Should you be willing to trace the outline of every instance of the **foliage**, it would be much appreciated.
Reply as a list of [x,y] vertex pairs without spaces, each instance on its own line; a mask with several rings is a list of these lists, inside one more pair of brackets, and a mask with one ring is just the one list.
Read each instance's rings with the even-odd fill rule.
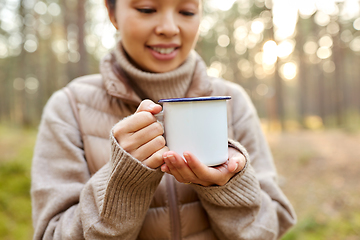
[[35,130],[17,130],[12,127],[8,128],[0,125],[0,151],[1,153],[0,158],[0,239],[8,240],[25,239],[32,239],[31,211],[30,192],[30,168],[35,136]]
[[353,240],[357,239],[360,234],[360,212],[351,212],[348,216],[344,216],[338,217],[334,219],[327,219],[324,221],[317,220],[315,214],[304,219],[300,220],[300,222],[283,237],[282,240],[336,240],[340,239],[347,240]]
[[[323,132],[307,132],[303,133],[288,134],[268,133],[271,145],[279,172],[287,175],[287,182],[281,184],[294,206],[299,218],[297,223],[281,240],[335,240],[339,239],[350,240],[358,239],[360,226],[360,213],[357,198],[356,189],[348,190],[337,190],[335,195],[329,184],[329,179],[337,179],[347,175],[354,186],[358,186],[358,180],[354,178],[358,175],[357,165],[348,165],[344,162],[344,167],[348,166],[345,172],[335,164],[344,160],[337,158],[333,161],[321,156],[321,152],[315,144],[327,139],[326,146],[332,146],[332,140],[339,139],[343,144],[343,151],[353,146],[357,141],[359,134],[343,134]],[[0,239],[11,240],[31,239],[32,231],[30,194],[30,170],[32,153],[37,132],[33,129],[21,129],[0,125],[0,183]],[[323,212],[322,207],[326,200],[338,205],[339,213],[332,215]],[[315,171],[321,158],[327,159],[328,169],[322,172]],[[321,199],[324,189],[325,185],[330,192],[328,197],[324,196],[325,200]],[[310,193],[317,201],[306,199]],[[280,151],[279,145],[284,146],[285,150]],[[336,168],[335,174],[331,174],[332,168]],[[347,202],[341,203],[342,198],[346,198]],[[342,156],[341,151],[335,156]],[[349,169],[354,169],[352,174]],[[324,185],[319,185],[319,180]],[[333,156],[329,151],[328,155]],[[352,185],[347,186],[351,189]],[[348,195],[353,193],[356,195]]]

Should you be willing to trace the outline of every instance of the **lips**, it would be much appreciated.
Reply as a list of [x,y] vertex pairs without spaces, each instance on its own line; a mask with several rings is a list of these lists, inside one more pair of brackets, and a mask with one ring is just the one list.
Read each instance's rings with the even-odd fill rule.
[[174,48],[165,48],[155,47],[151,47],[151,49],[161,54],[169,54],[173,52],[176,48],[172,47]]
[[148,49],[149,47],[151,53],[153,56],[154,57],[159,60],[170,60],[177,56],[179,45],[175,44],[159,44],[161,45],[156,45],[148,46]]

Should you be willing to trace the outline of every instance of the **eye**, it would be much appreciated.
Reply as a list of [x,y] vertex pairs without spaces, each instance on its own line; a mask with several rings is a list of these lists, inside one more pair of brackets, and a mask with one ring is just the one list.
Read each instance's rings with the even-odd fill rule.
[[185,16],[194,16],[195,14],[195,13],[187,11],[180,11],[180,15],[181,14]]
[[141,13],[150,14],[156,12],[156,10],[155,9],[147,8],[137,8],[137,12],[138,11]]

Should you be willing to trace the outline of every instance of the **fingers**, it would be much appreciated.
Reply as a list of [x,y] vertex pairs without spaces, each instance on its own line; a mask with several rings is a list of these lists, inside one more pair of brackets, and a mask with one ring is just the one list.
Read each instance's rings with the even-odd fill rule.
[[114,136],[123,149],[134,157],[141,161],[151,158],[149,162],[151,166],[157,165],[159,161],[159,157],[163,152],[158,154],[157,152],[165,147],[165,140],[163,136],[164,131],[162,126],[153,115],[159,113],[162,109],[160,105],[150,100],[143,100],[140,104],[135,113],[131,116],[122,120],[114,126],[113,131]]
[[136,111],[136,113],[143,112],[141,111],[149,112],[153,114],[156,114],[160,112],[162,108],[161,105],[157,104],[152,101],[148,99],[146,99],[141,102]]
[[170,151],[163,155],[164,162],[166,165],[168,169],[169,173],[170,173],[180,182],[186,183],[184,182],[186,182],[180,173],[181,169],[184,169],[186,164],[182,157],[176,153],[172,151]]
[[[164,155],[164,160],[165,164],[161,167],[162,171],[166,172],[173,175],[177,180],[178,181],[184,183],[190,183],[188,182],[199,184],[205,186],[207,186],[211,184],[203,180],[197,176],[185,160],[178,154],[171,151],[165,154]],[[195,161],[199,161],[196,158]]]
[[132,133],[138,131],[143,128],[155,122],[157,122],[156,118],[149,112],[144,111],[135,114],[129,117],[124,119],[117,124],[114,129],[114,134],[115,132],[124,133]]
[[[157,138],[158,137],[162,137],[164,130],[160,123],[156,122],[153,123],[140,130],[135,132],[129,136],[127,140],[123,143],[122,147],[127,151],[131,151],[140,147]],[[164,138],[163,141],[165,142]]]
[[188,152],[184,153],[185,158],[187,161],[189,166],[196,176],[200,179],[201,179],[201,185],[205,186],[218,185],[220,186],[226,184],[229,178],[225,175],[227,171],[223,171],[224,167],[223,168],[224,164],[217,168],[209,167],[202,163],[198,160],[196,158],[193,154],[192,154]]
[[188,152],[184,152],[185,161],[180,157],[172,157],[173,154],[167,153],[165,154],[164,159],[165,164],[161,167],[162,171],[172,174],[180,182],[186,183],[190,182],[197,183],[204,186],[218,185],[220,186],[224,185],[237,173],[241,171],[244,167],[246,162],[245,158],[241,153],[234,149],[234,151],[229,154],[230,158],[227,162],[219,166],[213,167],[209,167],[204,164],[197,159],[192,153]]
[[166,147],[164,147],[150,156],[150,157],[143,161],[144,164],[149,167],[154,169],[159,167],[164,164],[163,155],[164,153],[169,151],[168,147],[164,146]]
[[228,168],[229,172],[234,173],[240,172],[245,166],[246,160],[243,154],[241,153],[237,150],[233,148],[229,148],[229,155]]
[[165,147],[165,140],[163,136],[158,136],[156,137],[145,144],[141,146],[134,151],[133,152],[129,152],[132,156],[141,161],[142,161],[148,158],[155,153],[164,147]]
[[244,167],[245,165],[245,158],[242,156],[238,156],[230,158],[228,164],[228,168],[229,172],[234,173],[240,172]]

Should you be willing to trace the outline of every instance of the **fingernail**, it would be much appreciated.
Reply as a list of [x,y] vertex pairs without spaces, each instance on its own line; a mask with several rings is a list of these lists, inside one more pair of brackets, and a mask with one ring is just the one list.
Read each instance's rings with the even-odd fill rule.
[[236,163],[235,167],[233,171],[233,172],[237,170],[239,165],[240,164]]
[[148,108],[149,110],[153,110],[155,108],[156,104],[152,103],[154,104],[151,104]]

